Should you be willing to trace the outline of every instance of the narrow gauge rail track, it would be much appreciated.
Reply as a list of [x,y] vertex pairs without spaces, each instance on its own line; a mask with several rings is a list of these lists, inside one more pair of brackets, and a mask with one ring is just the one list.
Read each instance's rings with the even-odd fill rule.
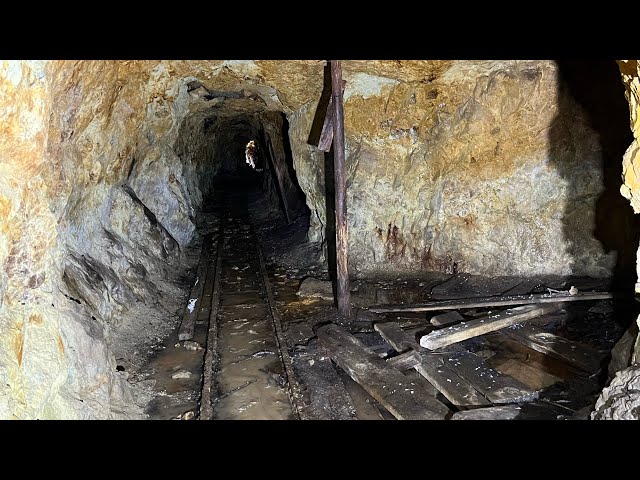
[[179,340],[186,341],[193,339],[195,324],[207,323],[207,336],[202,379],[202,390],[197,418],[201,420],[226,419],[300,419],[300,388],[295,376],[265,263],[258,237],[251,225],[246,210],[232,203],[219,210],[217,232],[205,236],[196,278],[179,332]]

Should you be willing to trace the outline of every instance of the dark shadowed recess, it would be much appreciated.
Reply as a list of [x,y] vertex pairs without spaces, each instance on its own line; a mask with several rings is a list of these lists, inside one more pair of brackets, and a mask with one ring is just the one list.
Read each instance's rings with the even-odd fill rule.
[[[591,234],[599,241],[606,252],[616,252],[616,261],[609,288],[622,296],[616,303],[615,317],[619,325],[624,328],[630,325],[637,314],[637,307],[634,300],[634,286],[636,279],[636,251],[640,237],[640,224],[629,203],[620,193],[622,182],[622,159],[625,151],[633,140],[629,118],[629,106],[624,94],[624,88],[618,66],[613,60],[559,60],[557,64],[559,73],[558,98],[559,110],[550,130],[550,158],[557,170],[567,182],[570,193],[576,186],[575,168],[571,168],[571,162],[580,161],[580,158],[572,158],[571,153],[575,154],[571,147],[571,125],[576,116],[576,103],[582,109],[591,128],[596,132],[602,153],[600,165],[604,189],[596,200],[595,226]],[[563,214],[564,234],[574,250],[570,253],[575,254],[580,244],[580,230],[576,228],[576,206],[568,203]],[[569,308],[580,308],[577,303]]]

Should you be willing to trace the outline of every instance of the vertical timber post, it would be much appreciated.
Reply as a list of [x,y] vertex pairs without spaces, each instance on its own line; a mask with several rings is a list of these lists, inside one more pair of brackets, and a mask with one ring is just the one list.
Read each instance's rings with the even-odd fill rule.
[[342,85],[342,75],[341,60],[331,60],[332,95],[333,117],[333,137],[334,159],[335,185],[336,231],[337,292],[337,299],[338,313],[342,316],[351,317],[350,290],[348,272],[347,251],[348,241],[346,191],[345,162],[344,127],[344,119]]

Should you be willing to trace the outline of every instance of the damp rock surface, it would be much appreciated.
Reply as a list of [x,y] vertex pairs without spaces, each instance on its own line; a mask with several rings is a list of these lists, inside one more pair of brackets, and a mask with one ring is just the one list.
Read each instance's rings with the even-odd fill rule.
[[595,405],[595,410],[591,415],[591,419],[598,420],[640,420],[640,366],[636,365],[628,368],[617,373],[610,385],[603,390]]
[[334,299],[332,287],[332,282],[327,280],[322,280],[312,277],[307,277],[302,282],[298,290],[297,295],[301,297],[319,298],[331,301]]

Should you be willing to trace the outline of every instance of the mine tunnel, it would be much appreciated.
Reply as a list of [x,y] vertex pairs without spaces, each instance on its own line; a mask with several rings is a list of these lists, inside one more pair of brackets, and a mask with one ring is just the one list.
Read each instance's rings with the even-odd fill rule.
[[[0,107],[6,127],[0,158],[0,418],[55,419],[305,420],[638,419],[638,348],[637,251],[640,239],[637,169],[638,61],[502,60],[418,60],[318,61],[314,60],[130,61],[0,61]],[[345,194],[347,229],[338,228],[338,194]],[[347,276],[340,272],[340,261],[348,262]]]

